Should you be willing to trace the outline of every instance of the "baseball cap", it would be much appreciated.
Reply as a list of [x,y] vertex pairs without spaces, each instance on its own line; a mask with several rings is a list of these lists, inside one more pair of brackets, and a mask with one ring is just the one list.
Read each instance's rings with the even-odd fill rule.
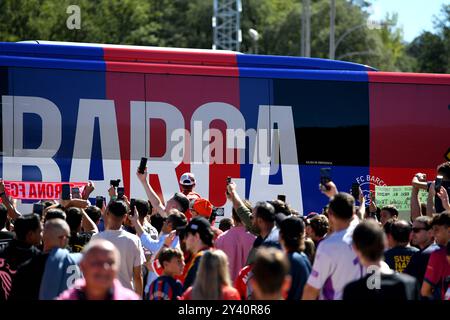
[[181,175],[179,183],[182,185],[189,186],[191,186],[195,184],[195,177],[193,173],[188,172]]
[[208,218],[210,217],[212,212],[213,208],[212,204],[206,199],[200,198],[196,198],[198,199],[193,199],[190,204],[190,211],[194,210],[195,212],[201,216]]
[[201,235],[212,235],[212,231],[211,226],[209,222],[206,218],[202,217],[194,217],[189,223],[184,230],[185,233],[198,233]]

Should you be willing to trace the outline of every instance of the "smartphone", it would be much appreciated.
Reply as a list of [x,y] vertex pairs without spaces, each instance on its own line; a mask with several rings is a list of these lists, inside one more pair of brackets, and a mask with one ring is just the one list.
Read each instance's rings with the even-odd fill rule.
[[359,191],[360,187],[359,183],[352,183],[351,193],[353,197],[354,197],[356,201],[357,200],[359,199]]
[[[227,185],[231,183],[231,176],[227,176],[226,181],[226,183]],[[228,189],[226,192],[227,195],[229,195]]]
[[440,192],[440,191],[442,184],[443,177],[442,175],[438,175],[436,178],[435,183],[435,189],[436,193]]
[[330,187],[326,185],[328,182],[332,181],[331,178],[331,168],[321,168],[320,171],[320,183],[326,190],[330,190]]
[[38,214],[40,216],[42,216],[43,211],[44,207],[44,205],[40,203],[37,203],[33,204],[33,213]]
[[81,199],[80,189],[78,187],[73,187],[71,190],[73,200],[74,199]]
[[133,216],[134,214],[135,204],[135,200],[136,199],[132,198],[130,200],[130,215]]
[[99,209],[103,209],[104,201],[104,197],[102,196],[97,196],[96,199],[96,204],[95,204]]
[[142,174],[144,174],[146,167],[147,163],[147,159],[146,157],[142,157],[140,163],[140,164],[138,168],[138,172]]
[[286,202],[286,196],[284,195],[278,195],[277,199],[281,201]]
[[123,187],[118,187],[117,190],[117,199],[122,199],[124,197],[125,193],[125,188]]
[[62,200],[71,200],[71,188],[70,184],[63,184],[62,187],[62,194],[61,196]]

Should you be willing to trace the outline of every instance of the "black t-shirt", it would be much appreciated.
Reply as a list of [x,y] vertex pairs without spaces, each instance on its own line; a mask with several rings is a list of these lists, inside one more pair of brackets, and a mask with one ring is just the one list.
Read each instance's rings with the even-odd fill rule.
[[86,244],[90,241],[93,234],[92,232],[82,232],[78,233],[72,233],[70,238],[69,241],[69,250],[74,253],[76,253],[81,252]]
[[12,240],[9,244],[0,250],[0,272],[2,275],[0,278],[0,301],[8,300],[11,293],[12,287],[14,280],[17,275],[17,271],[20,266],[39,254],[41,254],[39,250],[33,246],[30,246],[20,241],[16,240]]
[[343,300],[358,300],[375,301],[398,300],[404,301],[405,300],[419,300],[419,292],[415,278],[408,275],[395,272],[391,274],[381,274],[380,285],[380,289],[370,289],[368,285],[368,278],[374,276],[374,274],[369,274],[362,278],[348,284],[344,289],[343,296]]
[[47,259],[49,255],[48,253],[40,253],[27,262],[21,266],[19,268],[12,284],[12,289],[10,299],[13,300],[39,300],[39,294],[42,278],[45,270]]
[[0,241],[3,240],[11,240],[15,238],[15,233],[8,231],[0,231]]
[[412,276],[416,278],[420,289],[423,282],[429,258],[432,252],[441,248],[436,244],[432,244],[423,250],[415,253],[411,256],[411,260],[403,272]]
[[419,251],[417,248],[409,246],[403,247],[405,246],[398,246],[388,250],[384,253],[385,261],[391,269],[398,272],[402,272],[406,268],[410,261],[412,255]]

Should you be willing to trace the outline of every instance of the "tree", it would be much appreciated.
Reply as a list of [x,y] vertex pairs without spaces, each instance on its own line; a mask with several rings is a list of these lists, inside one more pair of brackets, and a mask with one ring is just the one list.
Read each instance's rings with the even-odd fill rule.
[[419,72],[444,73],[450,73],[450,5],[443,5],[441,12],[442,17],[435,17],[434,22],[436,33],[428,32],[427,31],[415,38],[408,48],[408,54],[417,59],[417,66],[416,71]]

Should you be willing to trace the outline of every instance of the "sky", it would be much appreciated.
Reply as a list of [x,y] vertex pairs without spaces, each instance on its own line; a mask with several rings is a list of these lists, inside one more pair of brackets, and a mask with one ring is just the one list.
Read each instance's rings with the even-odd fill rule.
[[433,31],[433,15],[439,15],[441,9],[443,4],[450,3],[450,0],[372,0],[373,8],[373,13],[371,17],[376,20],[384,18],[387,12],[388,13],[398,12],[398,26],[403,26],[404,41],[411,42],[416,37],[421,34],[422,31]]

